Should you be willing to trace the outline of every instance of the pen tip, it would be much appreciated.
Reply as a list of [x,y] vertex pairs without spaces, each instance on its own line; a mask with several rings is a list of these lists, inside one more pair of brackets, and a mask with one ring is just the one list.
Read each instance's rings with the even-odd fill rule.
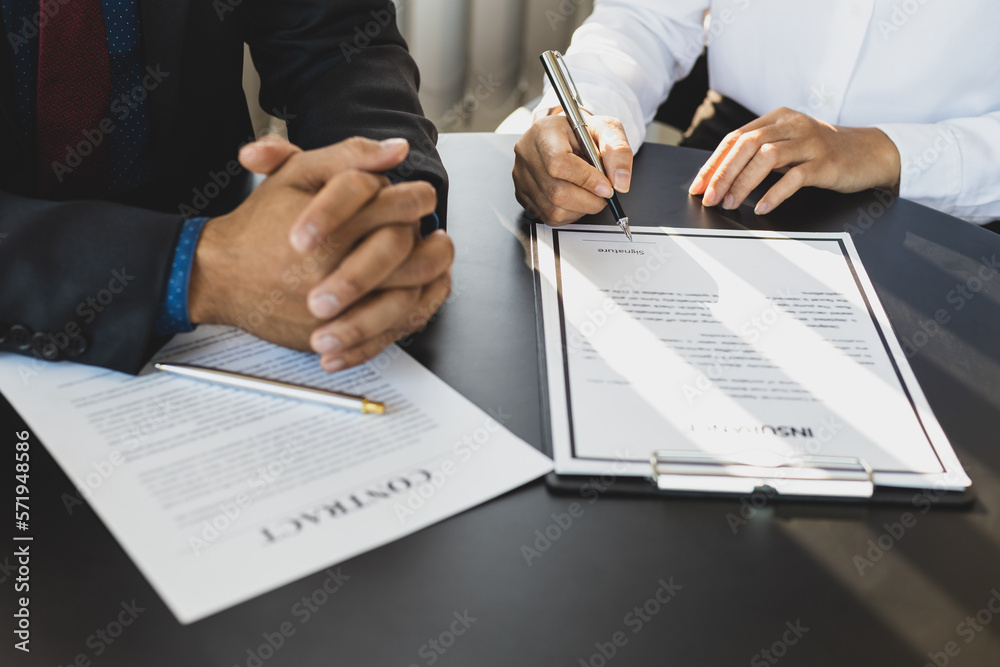
[[386,412],[386,408],[384,404],[366,399],[363,401],[362,412],[364,414],[373,414],[384,415]]
[[624,232],[629,241],[632,242],[633,238],[629,226],[629,217],[624,217],[617,222]]

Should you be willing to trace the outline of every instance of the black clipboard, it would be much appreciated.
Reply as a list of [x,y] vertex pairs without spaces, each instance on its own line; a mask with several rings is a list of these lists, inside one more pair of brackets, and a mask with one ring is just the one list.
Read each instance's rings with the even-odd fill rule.
[[[808,495],[782,495],[773,487],[759,486],[748,492],[729,492],[694,490],[660,489],[653,477],[655,463],[651,462],[649,477],[602,475],[563,475],[553,472],[545,476],[545,485],[551,492],[562,495],[580,495],[588,489],[600,489],[600,495],[700,499],[757,499],[764,495],[768,501],[785,505],[807,504],[902,505],[918,507],[925,503],[931,506],[958,509],[970,508],[976,500],[972,486],[962,491],[935,489],[885,487],[874,485],[869,496]],[[542,418],[543,452],[554,459],[544,322],[542,307],[542,278],[539,263],[537,229],[538,224],[524,219],[531,245],[530,254],[532,263],[541,408]]]

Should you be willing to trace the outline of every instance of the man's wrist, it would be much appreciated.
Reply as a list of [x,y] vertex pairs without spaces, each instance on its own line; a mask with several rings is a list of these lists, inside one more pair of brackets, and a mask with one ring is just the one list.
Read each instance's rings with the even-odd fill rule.
[[222,268],[225,264],[224,250],[225,244],[219,236],[219,217],[207,221],[202,232],[200,240],[195,250],[189,286],[188,307],[190,321],[194,324],[226,324],[225,312],[226,298],[221,294],[228,283]]
[[899,193],[901,174],[901,160],[899,151],[894,142],[881,130],[877,128],[852,128],[855,137],[861,140],[855,144],[857,153],[873,164],[875,169],[870,187],[889,191],[895,194]]
[[184,221],[176,244],[165,291],[154,327],[155,334],[164,336],[191,331],[193,328],[188,307],[190,282],[195,249],[208,218],[193,218]]
[[883,182],[881,188],[898,195],[900,190],[901,178],[901,156],[898,148],[888,135],[879,128],[869,128],[874,140],[879,147],[877,151],[882,163]]

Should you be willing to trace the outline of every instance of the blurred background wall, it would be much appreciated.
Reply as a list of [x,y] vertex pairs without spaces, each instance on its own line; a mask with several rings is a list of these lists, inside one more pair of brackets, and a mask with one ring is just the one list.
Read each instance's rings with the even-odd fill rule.
[[566,50],[574,31],[592,11],[593,0],[397,0],[400,24],[422,76],[421,96],[425,112],[442,131],[492,131],[514,110],[541,94],[544,73],[537,57],[546,49]]
[[[512,112],[541,94],[544,73],[537,58],[542,51],[549,49],[566,50],[573,32],[592,11],[593,0],[395,0],[400,27],[421,72],[421,98],[425,112],[442,132],[493,131]],[[256,129],[282,131],[281,123],[262,112],[256,102],[259,85],[248,54],[246,58],[246,88]]]

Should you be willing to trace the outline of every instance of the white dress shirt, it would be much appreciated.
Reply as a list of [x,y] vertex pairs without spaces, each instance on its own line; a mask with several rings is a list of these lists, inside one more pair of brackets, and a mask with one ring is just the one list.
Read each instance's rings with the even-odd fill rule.
[[[713,90],[732,98],[760,116],[784,105],[835,125],[880,128],[901,152],[901,196],[980,224],[1000,219],[1000,37],[1000,3],[996,0],[604,0],[595,0],[595,12],[575,34],[566,59],[588,111],[620,118],[634,151],[643,143],[646,128],[674,83],[687,75],[707,40],[710,47],[710,84]],[[547,90],[539,110],[559,105],[551,90]]]

